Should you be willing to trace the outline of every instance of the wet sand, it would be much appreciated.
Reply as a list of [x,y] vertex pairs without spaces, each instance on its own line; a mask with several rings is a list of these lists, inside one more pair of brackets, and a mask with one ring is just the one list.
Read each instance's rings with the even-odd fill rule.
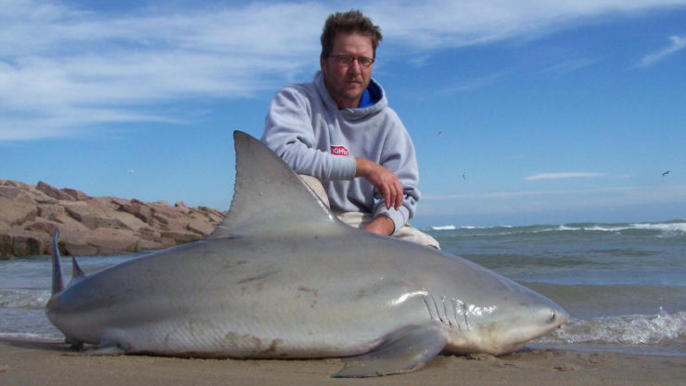
[[200,385],[293,385],[304,386],[325,384],[330,385],[461,385],[538,385],[551,384],[555,386],[598,385],[683,385],[686,378],[686,357],[654,356],[552,349],[527,349],[498,358],[486,355],[477,355],[465,357],[439,356],[422,369],[412,373],[362,379],[347,379],[331,378],[342,366],[340,359],[308,360],[261,360],[195,359],[143,356],[90,356],[78,353],[62,343],[26,341],[15,339],[0,339],[0,384],[7,386],[24,385],[79,386],[96,384],[137,386]]

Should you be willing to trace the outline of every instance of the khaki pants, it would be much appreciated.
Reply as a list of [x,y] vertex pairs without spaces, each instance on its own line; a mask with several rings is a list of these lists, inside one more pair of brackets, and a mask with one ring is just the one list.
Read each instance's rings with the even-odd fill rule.
[[[419,244],[437,249],[440,249],[439,243],[433,237],[418,230],[407,224],[395,232],[392,236],[401,239],[414,242]],[[363,228],[374,220],[370,213],[358,212],[345,212],[332,210],[332,213],[337,216],[340,220],[349,225],[356,228]],[[328,197],[320,181],[312,176],[304,175],[299,175],[303,180],[324,203],[330,208]]]

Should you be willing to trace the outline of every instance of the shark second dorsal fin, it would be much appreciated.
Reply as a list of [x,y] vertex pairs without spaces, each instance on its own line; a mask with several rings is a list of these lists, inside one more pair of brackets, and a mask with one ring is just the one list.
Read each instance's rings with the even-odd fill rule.
[[74,256],[72,256],[72,277],[67,287],[68,287],[84,279],[86,276],[85,272],[82,270]]
[[338,223],[337,219],[301,179],[284,161],[258,140],[243,132],[234,131],[234,138],[236,154],[236,174],[233,200],[229,212],[223,221],[207,239],[214,239],[241,236],[252,234],[280,234],[307,229],[316,229],[324,224]]

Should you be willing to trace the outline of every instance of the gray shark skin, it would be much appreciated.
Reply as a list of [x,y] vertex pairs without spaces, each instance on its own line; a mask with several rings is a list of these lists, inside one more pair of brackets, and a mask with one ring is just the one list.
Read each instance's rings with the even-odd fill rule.
[[569,316],[563,309],[545,297],[472,262],[433,249],[352,228],[338,221],[292,170],[270,150],[246,133],[234,132],[237,174],[234,197],[227,217],[208,239],[152,253],[86,276],[73,260],[75,275],[65,289],[56,244],[53,259],[53,294],[46,307],[47,318],[65,335],[66,341],[77,347],[92,345],[93,353],[119,353],[198,357],[263,358],[343,358],[345,366],[336,377],[361,377],[402,373],[419,369],[438,354],[487,353],[497,355],[508,353],[564,324]]

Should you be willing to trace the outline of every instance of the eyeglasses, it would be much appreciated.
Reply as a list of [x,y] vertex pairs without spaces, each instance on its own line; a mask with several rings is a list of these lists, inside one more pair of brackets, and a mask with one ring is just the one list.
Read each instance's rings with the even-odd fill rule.
[[375,61],[375,59],[370,58],[362,56],[358,57],[354,57],[349,55],[334,55],[329,57],[332,58],[338,63],[342,65],[348,66],[352,64],[356,59],[361,68],[367,68],[371,66]]

